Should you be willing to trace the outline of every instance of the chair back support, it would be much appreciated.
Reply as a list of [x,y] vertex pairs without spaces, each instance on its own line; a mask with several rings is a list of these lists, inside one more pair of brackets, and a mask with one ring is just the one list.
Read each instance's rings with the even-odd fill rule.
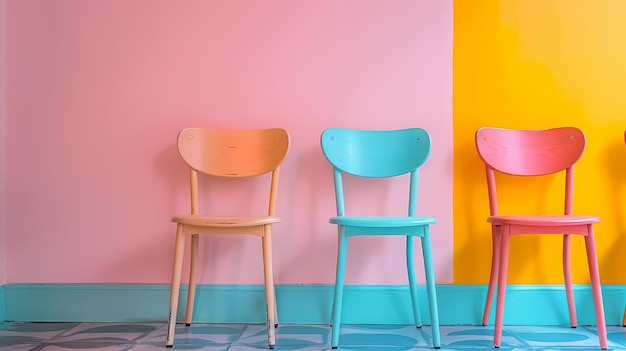
[[253,130],[226,130],[206,128],[186,128],[179,133],[177,145],[180,156],[192,169],[211,175],[227,177],[242,177],[260,175],[276,169],[280,164],[286,155],[289,147],[289,137],[286,131],[278,128]]
[[198,214],[198,172],[220,177],[250,177],[272,172],[271,181],[268,215],[274,214],[279,168],[289,149],[290,141],[288,131],[278,128],[251,130],[232,130],[205,128],[186,128],[179,133],[177,143],[178,151],[181,157],[190,166],[191,198],[191,214]]
[[478,130],[475,137],[476,146],[479,155],[486,165],[488,189],[491,215],[497,215],[498,211],[495,178],[495,171],[517,176],[537,176],[566,171],[565,204],[565,214],[572,214],[573,182],[573,172],[574,164],[580,159],[585,147],[585,136],[580,129],[572,127],[565,127],[541,130],[519,130],[485,127]]
[[334,169],[334,177],[337,213],[340,217],[345,215],[343,183],[341,172],[361,177],[376,178],[392,177],[411,173],[408,215],[414,216],[416,212],[418,175],[417,170],[427,159],[430,153],[431,145],[430,135],[426,130],[419,128],[414,128],[398,130],[360,130],[340,128],[328,128],[321,135],[321,145],[323,153]]
[[343,172],[358,176],[379,178],[384,177],[390,177],[405,174],[415,170],[426,161],[430,153],[430,136],[424,129],[416,128],[397,130],[357,130],[338,128],[329,128],[323,132],[321,139],[323,153],[330,163],[337,169]]
[[564,127],[544,130],[518,130],[495,128],[480,128],[476,134],[476,143],[479,155],[487,165],[500,172],[514,175],[527,176],[545,175],[562,171],[574,165],[583,153],[585,146],[585,137],[581,130],[573,127]]

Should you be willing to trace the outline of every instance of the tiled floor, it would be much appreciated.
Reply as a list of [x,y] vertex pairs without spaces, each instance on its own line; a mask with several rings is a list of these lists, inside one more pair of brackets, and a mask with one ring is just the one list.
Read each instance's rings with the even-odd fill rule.
[[[47,351],[68,350],[135,351],[164,350],[166,325],[162,323],[0,323],[0,350],[22,351],[29,350],[43,350]],[[265,325],[225,324],[196,324],[189,327],[177,326],[174,350],[214,350],[242,351],[267,350]],[[428,326],[418,329],[412,326],[366,325],[344,325],[341,331],[339,350],[375,350],[388,351],[433,350]],[[595,327],[581,327],[574,329],[567,327],[548,327],[506,326],[503,335],[503,344],[500,350],[599,350]],[[274,350],[330,350],[330,327],[319,325],[281,325],[277,331],[277,344]],[[493,350],[492,340],[493,326],[441,326],[442,350]],[[626,350],[626,328],[608,326],[609,350]]]

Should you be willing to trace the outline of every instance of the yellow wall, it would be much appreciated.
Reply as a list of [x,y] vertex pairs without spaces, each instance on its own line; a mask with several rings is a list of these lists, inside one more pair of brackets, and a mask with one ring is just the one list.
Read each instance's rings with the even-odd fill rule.
[[[626,197],[626,147],[623,140],[626,120],[626,1],[616,0],[573,1],[569,0],[522,0],[516,1],[456,0],[454,6],[454,58],[453,91],[455,160],[454,199],[455,249],[455,284],[487,283],[491,250],[490,229],[485,219],[488,214],[484,169],[475,151],[473,138],[476,128],[487,126],[535,129],[569,125],[580,127],[587,135],[587,148],[576,169],[575,212],[598,215],[602,222],[595,227],[602,283],[626,283]],[[509,283],[562,283],[560,237],[517,236],[513,239],[509,272]],[[499,195],[519,198],[515,205],[505,208],[520,211],[523,205],[530,209],[562,211],[562,203],[546,199],[562,195],[561,179],[552,176],[520,187],[507,186]],[[575,284],[588,282],[583,238],[574,238],[573,270]],[[542,201],[525,201],[520,199],[530,190],[539,190],[546,195]]]

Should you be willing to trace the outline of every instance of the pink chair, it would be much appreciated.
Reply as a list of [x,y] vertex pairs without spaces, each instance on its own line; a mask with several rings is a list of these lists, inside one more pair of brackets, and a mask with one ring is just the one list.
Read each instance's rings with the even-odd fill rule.
[[[520,130],[493,128],[481,128],[476,132],[475,139],[478,152],[485,164],[490,208],[490,215],[487,219],[492,228],[492,261],[489,285],[482,323],[486,325],[489,318],[495,288],[498,284],[494,338],[494,345],[497,349],[501,345],[510,241],[512,236],[518,234],[563,234],[563,264],[565,287],[569,311],[571,327],[577,327],[577,321],[570,265],[570,236],[576,234],[584,236],[592,290],[598,334],[601,349],[607,349],[607,336],[596,250],[592,224],[599,222],[599,217],[573,214],[574,165],[581,156],[585,147],[585,136],[581,130],[571,127],[564,127],[544,130]],[[564,215],[505,215],[499,213],[496,189],[496,172],[517,176],[539,176],[565,171]]]

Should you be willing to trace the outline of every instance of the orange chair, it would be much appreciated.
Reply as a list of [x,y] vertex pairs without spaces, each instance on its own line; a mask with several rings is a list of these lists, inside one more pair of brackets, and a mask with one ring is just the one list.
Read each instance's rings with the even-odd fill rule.
[[[574,165],[581,156],[585,147],[585,136],[581,130],[570,127],[542,130],[520,130],[493,128],[481,128],[476,132],[475,139],[478,152],[485,164],[490,208],[490,215],[487,219],[492,228],[492,264],[488,291],[482,323],[486,325],[488,321],[496,283],[498,285],[494,339],[494,347],[500,347],[502,334],[510,240],[513,235],[522,234],[563,234],[563,263],[565,287],[568,304],[571,327],[577,327],[577,321],[570,265],[570,250],[571,234],[583,235],[586,247],[600,348],[607,349],[607,336],[602,296],[593,228],[593,224],[600,221],[596,216],[573,215]],[[565,188],[564,215],[506,215],[499,212],[498,200],[496,192],[496,172],[517,176],[538,176],[559,173],[565,170]]]
[[[261,237],[262,241],[267,311],[268,347],[273,348],[275,344],[275,328],[278,324],[272,265],[271,225],[281,220],[274,215],[278,181],[279,167],[288,151],[290,143],[289,133],[282,129],[242,130],[226,130],[203,128],[188,128],[179,132],[177,145],[180,156],[190,166],[191,192],[191,214],[174,216],[171,220],[177,224],[177,229],[166,341],[166,346],[173,347],[185,241],[186,237],[191,237],[191,264],[185,325],[190,326],[192,318],[196,283],[195,275],[199,238],[199,234],[247,234]],[[269,194],[269,207],[267,215],[255,217],[216,217],[200,215],[198,207],[198,172],[218,177],[251,177],[271,172],[271,180]]]

